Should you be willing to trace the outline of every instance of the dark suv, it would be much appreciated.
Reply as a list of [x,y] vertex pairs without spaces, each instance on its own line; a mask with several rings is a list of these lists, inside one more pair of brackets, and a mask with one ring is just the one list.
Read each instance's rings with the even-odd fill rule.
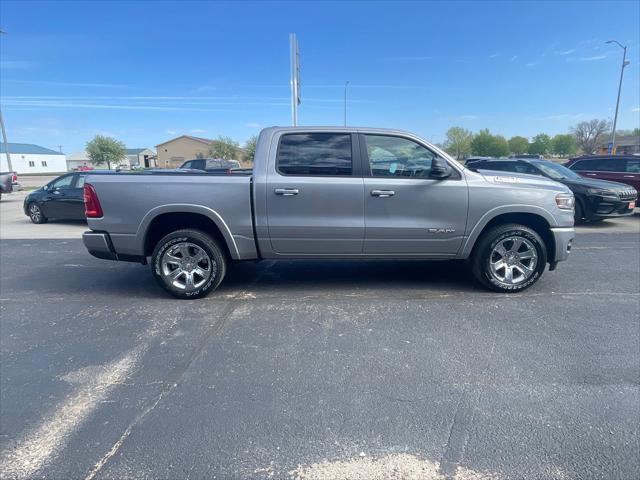
[[575,207],[575,216],[576,222],[584,220],[596,221],[611,217],[625,216],[633,214],[637,197],[637,191],[626,184],[581,176],[566,167],[551,161],[538,159],[497,159],[468,162],[465,167],[475,170],[488,170],[541,175],[566,185],[570,188],[576,198]]
[[586,177],[619,182],[632,186],[636,191],[640,190],[640,156],[628,155],[605,155],[597,156],[591,155],[572,158],[564,165],[581,175]]

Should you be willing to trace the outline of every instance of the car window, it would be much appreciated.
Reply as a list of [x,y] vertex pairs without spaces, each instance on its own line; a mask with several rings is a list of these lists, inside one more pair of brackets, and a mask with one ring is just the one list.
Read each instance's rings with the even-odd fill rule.
[[183,164],[181,168],[186,169],[194,168],[192,166],[193,162],[192,161],[188,161]]
[[208,159],[207,158],[205,166],[204,164],[204,169],[208,170],[213,169],[217,169],[226,168],[223,164],[223,160],[215,159]]
[[276,165],[279,172],[286,175],[333,176],[339,176],[352,175],[352,157],[351,134],[317,133],[284,134],[281,138],[277,156]]
[[509,166],[514,162],[482,162],[484,163],[480,166],[476,168],[486,170],[503,171],[515,171],[513,166]]
[[75,189],[76,188],[83,188],[85,181],[86,175],[76,175]]
[[73,180],[73,175],[67,175],[56,180],[50,184],[50,189],[68,188],[70,187]]
[[366,149],[370,167],[371,175],[375,177],[425,177],[429,175],[432,162],[437,155],[420,144],[406,138],[380,135],[365,135]]
[[640,158],[636,159],[627,159],[626,162],[626,172],[631,173],[640,173]]
[[613,172],[620,172],[624,171],[624,159],[606,158],[592,159],[581,160],[570,166],[571,170],[588,171]]

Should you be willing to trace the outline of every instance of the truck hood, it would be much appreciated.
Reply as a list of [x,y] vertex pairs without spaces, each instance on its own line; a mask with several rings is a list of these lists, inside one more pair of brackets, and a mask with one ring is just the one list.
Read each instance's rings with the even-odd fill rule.
[[538,187],[556,190],[560,192],[571,192],[569,188],[565,185],[542,176],[520,173],[486,170],[479,169],[478,172],[487,182],[497,184],[520,185],[524,187]]

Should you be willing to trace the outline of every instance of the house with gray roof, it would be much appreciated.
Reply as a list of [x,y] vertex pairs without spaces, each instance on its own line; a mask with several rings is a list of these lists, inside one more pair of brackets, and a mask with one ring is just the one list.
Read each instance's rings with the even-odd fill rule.
[[[19,174],[40,173],[62,173],[67,171],[66,158],[64,153],[33,144],[25,143],[7,143],[13,171]],[[7,155],[4,143],[0,143],[0,171],[9,171]]]

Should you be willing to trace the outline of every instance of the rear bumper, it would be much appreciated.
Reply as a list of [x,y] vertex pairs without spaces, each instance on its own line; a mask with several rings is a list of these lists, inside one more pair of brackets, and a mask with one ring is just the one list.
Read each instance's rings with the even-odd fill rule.
[[114,248],[108,233],[104,232],[88,231],[83,234],[83,242],[90,254],[97,258],[111,260],[137,262],[146,264],[146,257],[140,256],[118,254]]
[[566,260],[570,253],[575,235],[575,229],[572,227],[556,227],[551,229],[555,244],[555,253],[554,258],[549,260],[552,265],[558,262]]
[[85,246],[91,255],[102,259],[117,260],[117,256],[112,245],[108,234],[103,232],[97,232],[89,231],[84,233],[82,237]]

